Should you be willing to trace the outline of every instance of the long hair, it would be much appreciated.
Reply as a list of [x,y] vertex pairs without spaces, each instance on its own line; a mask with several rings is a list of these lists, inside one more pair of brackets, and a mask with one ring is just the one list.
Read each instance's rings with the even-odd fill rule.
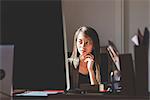
[[73,48],[72,53],[70,59],[71,59],[73,64],[75,68],[77,68],[79,64],[79,53],[77,49],[77,38],[80,33],[83,33],[87,35],[92,39],[93,43],[93,48],[92,53],[94,56],[95,65],[96,69],[96,79],[98,84],[102,83],[101,82],[100,71],[100,43],[99,38],[97,32],[91,27],[87,26],[83,26],[81,27],[75,32],[73,44]]

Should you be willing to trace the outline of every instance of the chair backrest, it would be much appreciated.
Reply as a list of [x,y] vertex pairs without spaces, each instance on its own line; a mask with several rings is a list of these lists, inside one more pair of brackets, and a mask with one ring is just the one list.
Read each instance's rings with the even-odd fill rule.
[[106,53],[101,53],[100,55],[101,59],[101,63],[100,61],[101,65],[100,67],[101,79],[102,83],[106,83],[107,85],[109,76],[108,71],[108,54]]

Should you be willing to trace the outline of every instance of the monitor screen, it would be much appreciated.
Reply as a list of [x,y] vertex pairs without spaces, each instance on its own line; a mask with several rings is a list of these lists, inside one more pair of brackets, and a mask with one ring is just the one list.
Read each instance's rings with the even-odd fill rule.
[[45,90],[49,89],[51,90],[55,90],[59,89],[60,90],[65,89],[65,81],[66,83],[65,74],[65,59],[63,31],[63,24],[62,19],[61,4],[60,0],[54,0],[34,1],[36,0],[30,1],[26,0],[28,1],[23,0],[19,1],[12,0],[10,1],[5,1],[5,0],[1,2],[1,12],[2,16],[1,17],[1,27],[2,34],[1,35],[2,39],[1,44],[14,44],[14,52],[13,79],[13,83],[14,89],[18,89],[39,90]]

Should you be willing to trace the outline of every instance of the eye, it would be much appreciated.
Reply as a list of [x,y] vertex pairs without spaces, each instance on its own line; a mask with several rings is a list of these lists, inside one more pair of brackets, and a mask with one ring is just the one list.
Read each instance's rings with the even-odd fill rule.
[[78,40],[78,43],[81,44],[82,44],[82,40]]
[[89,41],[88,41],[86,42],[85,43],[85,44],[89,44]]
[[88,40],[84,43],[87,45],[88,45],[92,44],[92,41],[90,40]]

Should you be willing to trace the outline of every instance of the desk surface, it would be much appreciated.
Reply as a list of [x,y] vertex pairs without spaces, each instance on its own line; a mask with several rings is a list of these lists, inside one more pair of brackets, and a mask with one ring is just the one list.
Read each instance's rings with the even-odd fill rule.
[[83,95],[79,94],[81,95],[77,94],[73,95],[74,94],[69,95],[61,94],[54,95],[50,95],[47,97],[12,97],[6,96],[2,94],[0,94],[0,100],[29,100],[33,99],[36,100],[77,100],[75,99],[82,100],[86,100],[84,99],[89,100],[150,100],[150,95],[146,97],[138,96],[132,96],[116,95],[104,95],[98,94],[100,95],[94,94],[87,94]]

